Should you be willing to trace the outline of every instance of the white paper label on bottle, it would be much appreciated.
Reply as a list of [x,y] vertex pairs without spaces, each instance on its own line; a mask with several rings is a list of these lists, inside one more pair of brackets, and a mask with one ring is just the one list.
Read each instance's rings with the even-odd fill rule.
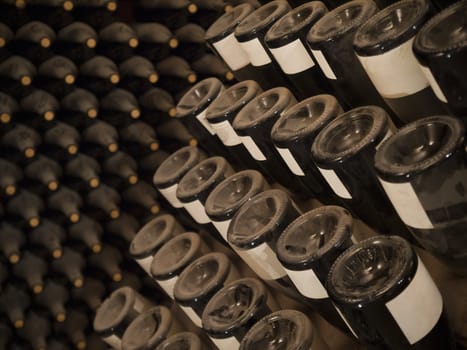
[[396,297],[392,300],[386,303],[386,306],[410,344],[414,344],[419,341],[429,333],[434,328],[441,316],[443,308],[442,296],[426,268],[418,256],[418,267],[414,277],[407,287]]
[[206,213],[205,208],[202,203],[198,200],[193,201],[188,203],[184,203],[185,208],[195,221],[199,224],[206,224],[212,221],[209,218]]
[[410,183],[391,183],[378,178],[381,184],[392,203],[399,216],[404,223],[409,226],[420,229],[432,229],[433,225],[424,208],[413,188]]
[[248,65],[250,62],[248,55],[243,49],[240,45],[233,32],[232,34],[231,34],[217,42],[213,43],[214,47],[219,54],[232,71],[236,71]]
[[231,220],[227,220],[223,221],[212,221],[213,224],[220,234],[225,240],[227,242],[228,242],[227,237],[228,230]]
[[298,176],[304,176],[305,174],[304,172],[292,154],[289,149],[285,148],[280,148],[276,146],[276,148],[278,152],[281,156],[292,172],[293,173]]
[[154,257],[152,256],[154,255],[147,256],[149,257],[138,259],[134,259],[143,269],[150,277],[151,275],[151,265]]
[[420,91],[429,86],[428,80],[421,70],[417,60],[414,55],[412,49],[413,38],[403,44],[387,52],[380,55],[370,56],[357,56],[370,79],[373,83],[375,87],[382,96],[388,98],[397,98],[411,95]]
[[219,123],[212,123],[211,125],[215,131],[217,135],[221,141],[225,146],[234,146],[238,145],[242,143],[239,136],[237,134],[230,123],[227,120]]
[[436,80],[431,71],[430,68],[420,65],[420,69],[421,68],[429,83],[433,91],[439,100],[440,100],[445,103],[448,103],[447,99]]
[[333,190],[335,194],[342,198],[348,199],[352,199],[351,195],[343,183],[338,176],[333,170],[329,169],[323,169],[319,167],[318,168],[318,169],[321,173],[329,185]]
[[239,341],[234,337],[224,338],[223,339],[219,338],[215,338],[210,336],[211,337],[209,337],[219,350],[234,350],[239,349],[240,345]]
[[116,335],[112,335],[104,338],[102,338],[102,340],[114,349],[117,350],[121,350],[122,348],[122,342],[120,338]]
[[333,70],[329,64],[327,60],[323,54],[320,50],[311,50],[313,55],[315,59],[318,63],[325,76],[329,79],[334,80],[338,79],[337,78]]
[[201,328],[202,328],[202,323],[201,319],[196,313],[193,308],[189,307],[186,307],[182,305],[180,305],[181,308],[185,313],[192,321],[195,325]]
[[257,272],[258,275],[267,276],[269,280],[275,280],[283,277],[287,275],[287,274],[277,257],[273,250],[265,243],[263,243],[256,247],[242,252],[246,253],[252,258],[250,263],[254,265],[249,267],[251,267],[253,271]]
[[325,288],[321,282],[312,269],[299,271],[291,270],[286,268],[285,270],[292,281],[300,293],[305,296],[312,299],[323,299],[329,297],[327,292]]
[[271,63],[271,60],[266,50],[258,39],[254,37],[254,39],[244,42],[239,42],[244,51],[246,52],[252,65],[257,67],[265,65]]
[[352,333],[357,340],[358,338],[358,337],[356,333],[350,325],[346,318],[343,314],[341,310],[334,304],[333,304],[336,310],[340,316],[347,326],[348,328]]
[[204,110],[204,111],[197,115],[196,118],[211,135],[215,135],[215,131],[209,122],[206,117],[206,110]]
[[167,188],[162,189],[158,189],[159,191],[174,208],[181,208],[184,206],[183,205],[176,196],[176,192],[179,184],[175,184]]
[[240,136],[240,138],[242,142],[249,152],[254,159],[260,161],[265,161],[266,159],[265,155],[264,155],[260,149],[256,144],[253,139],[249,136]]
[[315,64],[312,58],[301,41],[302,40],[298,39],[288,44],[278,48],[270,49],[270,51],[285,74],[296,74],[304,71],[308,69],[313,67]]
[[174,299],[174,287],[176,282],[178,278],[178,276],[173,277],[173,278],[165,280],[156,280],[156,281],[163,290],[173,299]]

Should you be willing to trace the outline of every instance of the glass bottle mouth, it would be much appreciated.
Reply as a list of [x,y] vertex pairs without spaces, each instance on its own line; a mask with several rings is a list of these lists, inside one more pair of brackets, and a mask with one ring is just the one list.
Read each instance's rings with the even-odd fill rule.
[[232,244],[239,248],[250,248],[272,240],[279,224],[286,214],[288,206],[292,205],[288,196],[284,191],[277,189],[271,189],[258,194],[242,205],[233,218],[228,231],[228,241]]
[[275,0],[263,5],[254,11],[239,23],[235,30],[235,35],[237,38],[241,36],[249,36],[253,35],[258,32],[271,25],[279,18],[283,16],[290,10],[290,6],[287,1],[279,0]]
[[220,290],[210,299],[203,312],[202,318],[203,328],[212,335],[213,334],[220,337],[229,337],[234,329],[247,323],[255,314],[256,310],[261,304],[266,303],[266,289],[263,283],[257,279],[253,278],[244,278],[235,281],[227,285]]
[[311,322],[304,313],[294,310],[281,310],[264,317],[253,326],[244,337],[241,343],[240,350],[267,349],[276,348],[292,350],[307,349],[311,348],[313,337],[313,330]]
[[199,337],[195,333],[187,332],[180,332],[170,337],[161,343],[155,350],[202,350],[204,349],[201,341]]
[[167,187],[174,184],[178,181],[195,165],[205,157],[204,153],[200,149],[195,146],[186,146],[173,153],[159,166],[154,175],[153,182],[156,186]]
[[93,326],[96,332],[102,332],[111,331],[122,323],[134,304],[136,296],[134,291],[129,287],[122,287],[113,292],[101,305],[96,311],[96,315],[94,319]]
[[355,0],[346,3],[325,14],[310,30],[307,36],[307,40],[311,43],[318,43],[328,41],[333,41],[338,39],[347,33],[355,30],[378,11],[377,5],[372,0]]
[[284,111],[278,120],[274,125],[272,129],[271,136],[274,141],[288,141],[297,140],[316,133],[330,121],[343,111],[335,96],[323,94],[308,98],[300,102]]
[[375,166],[377,170],[382,176],[392,178],[399,178],[400,180],[407,181],[413,176],[428,169],[442,161],[451,157],[457,148],[462,147],[464,140],[464,132],[465,128],[460,120],[456,118],[448,116],[434,116],[418,120],[405,126],[383,143],[378,150],[375,156]]
[[211,103],[206,112],[207,119],[212,122],[221,121],[233,116],[242,108],[262,91],[257,82],[253,80],[247,80],[236,84],[227,89],[222,93]]
[[405,42],[415,35],[422,24],[426,21],[431,9],[429,2],[426,0],[402,0],[385,8],[373,16],[358,29],[355,35],[353,44],[356,50],[359,55],[367,56],[379,54],[389,51]]
[[182,118],[191,115],[196,115],[208,107],[207,106],[219,95],[223,87],[223,83],[218,79],[212,76],[212,78],[208,78],[201,81],[191,88],[180,100],[176,107],[176,118]]
[[306,268],[310,262],[318,260],[328,253],[331,249],[339,247],[352,233],[352,217],[346,209],[336,206],[324,206],[305,213],[292,222],[283,232],[279,237],[276,246],[278,258],[286,267],[295,268]]
[[242,21],[255,10],[251,4],[246,3],[235,6],[231,11],[227,12],[220,17],[208,28],[206,32],[205,37],[208,42],[215,42],[233,33],[238,24]]
[[151,266],[151,272],[152,276],[158,279],[167,279],[173,277],[183,270],[186,265],[188,265],[200,248],[201,242],[199,235],[193,232],[187,232],[176,236],[164,244],[154,256]]
[[355,307],[360,307],[364,304],[383,299],[389,299],[399,290],[410,281],[416,269],[417,261],[414,257],[415,253],[407,241],[397,236],[376,236],[360,242],[350,247],[335,261],[328,275],[326,286],[332,298],[340,303],[351,305]]
[[168,214],[162,214],[153,219],[143,226],[137,233],[131,242],[129,249],[131,256],[135,258],[143,258],[150,254],[154,254],[157,249],[158,249],[172,237],[175,221],[174,217]]
[[334,163],[346,159],[355,155],[368,146],[376,144],[383,139],[388,128],[388,117],[386,112],[381,108],[377,106],[365,106],[353,109],[341,115],[324,127],[315,139],[312,148],[313,157],[316,161],[324,163]]
[[251,128],[268,120],[274,118],[278,118],[280,114],[290,105],[295,102],[295,98],[287,88],[283,87],[278,87],[266,91],[252,99],[247,105],[245,105],[235,118],[233,122],[233,128],[239,130]]
[[136,350],[153,348],[165,339],[170,329],[172,322],[172,317],[169,309],[163,306],[157,306],[141,314],[130,323],[124,333],[122,339],[122,348],[129,350]]

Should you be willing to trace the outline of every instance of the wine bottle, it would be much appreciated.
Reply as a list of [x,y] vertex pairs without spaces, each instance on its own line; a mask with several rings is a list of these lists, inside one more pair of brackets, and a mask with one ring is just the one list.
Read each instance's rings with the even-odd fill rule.
[[97,310],[93,322],[93,329],[106,343],[115,349],[121,349],[121,343],[123,334],[128,325],[146,309],[150,306],[150,302],[131,287],[123,287],[116,290],[106,298]]
[[47,349],[47,339],[50,335],[51,331],[50,322],[46,317],[41,315],[38,311],[32,309],[27,313],[25,321],[24,327],[18,330],[17,333],[21,338],[28,342],[32,349]]
[[167,214],[162,214],[157,216],[140,228],[132,240],[129,246],[129,253],[132,259],[138,263],[148,275],[151,275],[150,268],[155,254],[164,244],[175,236],[184,232],[185,230],[174,216]]
[[66,163],[64,168],[66,176],[66,184],[77,191],[87,190],[98,187],[100,183],[99,175],[101,170],[99,163],[93,158],[81,153],[79,153]]
[[63,248],[63,244],[66,238],[66,233],[62,226],[47,218],[45,218],[41,221],[40,225],[29,232],[28,237],[31,244],[45,248],[53,259],[58,259],[62,256]]
[[125,212],[122,212],[120,216],[117,219],[108,221],[105,226],[105,231],[113,236],[117,236],[125,241],[126,244],[130,244],[136,235],[141,226],[139,222],[136,217]]
[[383,234],[395,234],[410,238],[411,236],[407,228],[399,218],[377,178],[373,167],[376,150],[384,139],[393,133],[394,128],[386,112],[378,106],[364,106],[349,111],[339,116],[322,129],[314,140],[311,151],[311,155],[321,173],[335,193],[345,205],[354,214],[375,230]]
[[154,174],[158,167],[169,157],[169,153],[167,151],[160,149],[142,157],[138,159],[138,166],[140,178],[146,181],[151,182]]
[[98,54],[105,56],[116,62],[121,62],[133,56],[134,50],[139,44],[136,32],[128,25],[122,22],[117,21],[106,26],[99,31],[99,44],[96,49]]
[[234,75],[226,64],[222,59],[215,55],[210,53],[205,53],[199,58],[191,63],[191,67],[196,73],[199,79],[202,80],[206,79],[210,77],[214,77],[220,79],[224,83],[232,83],[235,79]]
[[17,55],[13,55],[0,62],[0,91],[16,98],[20,98],[28,94],[32,89],[31,85],[33,80],[37,73],[37,70],[33,63],[27,59]]
[[0,225],[0,250],[3,254],[8,260],[12,264],[16,264],[20,261],[22,253],[21,251],[24,246],[26,242],[25,236],[23,232],[14,226],[7,222],[2,222]]
[[57,322],[64,322],[67,316],[67,313],[65,309],[65,305],[69,299],[69,294],[68,290],[65,286],[58,283],[52,280],[46,280],[43,291],[41,294],[35,296],[34,303],[35,301],[35,305],[39,305],[46,309],[53,317]]
[[98,36],[94,28],[83,22],[76,21],[64,27],[57,32],[57,37],[54,43],[53,48],[55,52],[68,58],[77,63],[81,63],[92,58],[95,54],[95,49],[98,42]]
[[260,78],[260,80],[255,78],[260,85],[265,90],[280,86],[286,87],[290,85],[288,79],[282,72],[279,66],[265,44],[265,35],[275,22],[291,10],[290,5],[285,1],[272,1],[262,6],[251,13],[238,24],[235,30],[235,36],[241,47],[247,55],[252,65]]
[[216,78],[208,78],[198,83],[185,93],[183,97],[179,101],[176,108],[176,113],[175,117],[180,119],[187,128],[190,133],[198,140],[200,146],[210,155],[226,155],[225,149],[223,145],[215,135],[215,131],[206,119],[206,110],[209,106],[222,92],[224,87],[221,81]]
[[102,184],[98,188],[90,190],[86,197],[86,204],[91,207],[93,211],[92,215],[97,219],[103,218],[114,219],[118,218],[120,214],[119,204],[120,202],[120,195],[115,189],[104,184]]
[[114,126],[125,125],[129,124],[133,120],[138,119],[141,115],[137,99],[131,92],[120,88],[113,89],[107,94],[100,99],[100,116],[101,118]]
[[41,147],[42,152],[52,158],[58,160],[68,160],[79,152],[80,135],[77,129],[72,126],[60,121],[54,121],[49,123],[46,130],[43,135],[43,143]]
[[60,334],[64,334],[73,345],[78,349],[84,349],[88,348],[86,338],[86,331],[89,325],[89,319],[87,314],[83,310],[79,310],[76,306],[70,310],[67,310],[67,316],[65,321],[59,324],[55,324],[55,332]]
[[18,188],[18,184],[20,183],[23,178],[23,173],[20,167],[13,163],[5,159],[0,159],[0,189],[1,193],[5,196],[12,196],[16,193]]
[[123,257],[119,250],[109,245],[104,245],[100,253],[89,256],[87,260],[91,268],[96,268],[101,271],[107,276],[114,281],[117,282],[121,281],[122,277],[122,272],[120,266],[123,261]]
[[135,55],[127,59],[120,63],[119,68],[121,75],[121,86],[133,93],[139,95],[152,88],[154,84],[156,84],[159,78],[151,61],[144,57]]
[[81,243],[85,245],[92,253],[100,253],[102,249],[101,237],[103,233],[103,228],[99,222],[93,219],[86,215],[83,215],[78,221],[72,224],[68,228],[68,235],[71,239]]
[[63,97],[60,102],[60,109],[58,114],[60,119],[65,122],[78,128],[83,128],[89,125],[92,120],[98,117],[99,107],[99,102],[97,98],[94,94],[87,90],[79,88],[77,88]]
[[202,316],[202,324],[203,328],[217,347],[222,350],[226,350],[238,347],[244,336],[253,325],[265,316],[280,309],[277,302],[268,289],[259,279],[253,278],[241,278],[223,286],[219,291],[212,296],[204,309]]
[[316,199],[326,204],[340,204],[340,199],[335,195],[311,158],[309,152],[314,140],[322,128],[343,112],[342,108],[334,96],[323,94],[308,98],[287,109],[282,114],[272,127],[271,134],[271,138],[275,147],[286,164],[295,175],[300,177]]
[[12,44],[12,50],[14,53],[27,58],[36,64],[39,64],[52,56],[51,45],[56,40],[56,35],[53,29],[46,23],[38,21],[30,21],[16,30],[14,41]]
[[89,126],[82,131],[82,139],[84,142],[82,149],[89,155],[98,158],[112,154],[118,151],[118,133],[115,127],[111,125],[106,122],[97,120],[95,121]]
[[[376,236],[360,242],[346,250],[332,265],[326,283],[329,294],[362,344],[375,349],[393,348],[402,349],[450,349],[450,337],[448,328],[443,316],[443,301],[440,293],[423,263],[407,241],[397,236]],[[420,312],[413,312],[414,307]]]
[[70,248],[66,247],[63,249],[63,253],[61,257],[52,261],[50,264],[52,270],[63,276],[76,288],[81,288],[84,282],[84,278],[82,272],[85,266],[86,262],[82,255]]
[[125,127],[120,129],[119,133],[121,140],[121,148],[129,154],[141,156],[150,152],[156,152],[159,148],[159,142],[156,133],[154,129],[150,124],[140,121],[135,121]]
[[127,207],[127,211],[131,212],[135,215],[144,216],[145,214],[154,215],[158,214],[161,208],[158,202],[158,195],[157,191],[152,184],[142,181],[138,181],[138,183],[131,185],[125,189],[122,193],[122,199],[124,203]]
[[20,285],[12,284],[8,284],[1,294],[0,299],[0,311],[6,315],[11,323],[15,329],[19,329],[24,327],[25,321],[25,314],[31,304],[31,300],[29,294]]
[[117,65],[113,61],[106,57],[97,55],[82,63],[79,68],[79,74],[77,84],[79,86],[89,90],[96,95],[101,96],[111,91],[120,80],[120,78]]
[[43,62],[38,67],[38,72],[35,84],[46,91],[58,97],[62,97],[72,91],[78,73],[78,69],[74,62],[67,57],[55,55]]
[[25,223],[32,228],[37,227],[40,223],[40,215],[44,208],[44,203],[41,197],[25,189],[21,189],[16,195],[7,202],[6,207],[7,212],[14,217],[21,223]]
[[0,124],[6,124],[10,123],[15,114],[19,111],[19,105],[15,99],[11,96],[7,94],[0,92]]
[[14,38],[14,33],[12,29],[6,24],[2,22],[0,24],[0,58],[2,61],[8,58],[11,54],[9,47],[9,45]]
[[[465,2],[457,2],[456,6],[451,6],[429,20],[425,25],[421,27],[413,42],[413,49],[422,70],[426,76],[435,94],[440,101],[448,105],[449,111],[460,118],[464,118],[467,107],[466,99],[461,92],[465,83],[461,78],[466,75],[464,68],[460,63],[463,59],[466,50],[462,39],[465,31],[461,30],[463,23],[463,10],[465,7]],[[446,2],[432,1],[437,7],[441,2],[444,7]]]
[[64,186],[61,186],[58,190],[53,193],[48,197],[47,204],[48,208],[54,212],[59,213],[57,217],[63,217],[66,223],[77,223],[80,219],[80,209],[83,205],[83,201],[79,193],[71,189]]
[[158,347],[155,348],[155,350],[168,350],[174,348],[176,349],[183,345],[187,350],[202,349],[209,347],[200,337],[200,336],[195,333],[189,332],[179,332],[169,337],[160,343]]
[[197,234],[193,232],[187,232],[176,235],[160,247],[158,251],[154,254],[150,269],[151,276],[167,294],[170,298],[174,299],[174,287],[182,271],[192,262],[203,255],[208,253],[210,250],[202,238]]
[[189,0],[139,0],[136,9],[136,17],[139,22],[155,22],[163,24],[172,30],[183,26],[188,20],[188,14],[197,12],[197,6]]
[[279,341],[285,349],[290,350],[294,348],[311,349],[319,349],[328,350],[329,348],[307,316],[303,313],[299,311],[290,309],[285,309],[270,314],[264,317],[255,324],[247,333],[240,344],[239,350],[251,350],[259,348],[266,348],[270,346],[275,346]]
[[421,70],[412,50],[414,38],[419,29],[432,15],[432,8],[428,0],[414,0],[394,4],[383,9],[362,25],[355,34],[353,45],[358,58],[377,90],[394,112],[405,124],[414,120],[431,115],[444,114],[445,110],[433,92],[426,77]]
[[167,338],[178,333],[183,330],[183,327],[174,316],[169,308],[163,305],[159,305],[144,311],[130,323],[124,332],[122,338],[121,348],[127,350],[138,350],[153,349]]
[[329,83],[320,68],[316,63],[306,42],[306,36],[312,26],[322,17],[327,13],[327,9],[323,2],[308,2],[292,10],[275,22],[265,35],[265,42],[269,50],[279,65],[283,73],[285,73],[294,89],[297,93],[297,97],[301,100],[316,95],[326,93],[334,93]]
[[236,27],[250,14],[256,9],[250,3],[242,3],[235,7],[230,11],[219,17],[207,30],[205,36],[206,41],[212,51],[222,58],[233,73],[236,79],[240,81],[249,79],[258,80],[259,76],[251,64],[247,54],[240,45],[234,34]]
[[29,1],[25,0],[28,4],[26,10],[30,17],[48,24],[48,25],[57,30],[72,23],[73,21],[73,16],[72,11],[74,8],[74,0],[35,0]]
[[178,44],[176,48],[172,49],[174,54],[181,57],[187,61],[191,62],[199,58],[204,55],[206,51],[205,36],[206,32],[204,28],[194,23],[188,23],[174,31],[174,36],[177,40]]
[[40,194],[46,193],[49,191],[56,191],[59,186],[59,180],[62,175],[62,170],[58,162],[48,157],[41,155],[37,155],[30,163],[25,166],[24,171],[25,176],[28,180],[28,188],[36,189],[33,191]]
[[44,284],[43,278],[47,273],[47,265],[45,261],[29,251],[25,251],[22,258],[18,263],[14,265],[12,269],[13,275],[22,280],[25,281],[28,286],[34,294],[38,294],[42,293]]
[[118,0],[74,0],[76,4],[73,13],[75,18],[86,23],[93,28],[100,29],[118,20],[115,14],[118,8]]
[[1,137],[2,151],[2,155],[12,161],[23,161],[34,157],[38,146],[41,142],[40,134],[33,129],[25,125],[18,123],[9,125]]
[[39,127],[43,128],[50,122],[55,119],[58,110],[60,105],[58,100],[53,94],[41,89],[36,89],[19,101],[21,109],[20,114],[21,121],[28,124],[28,126]]
[[175,300],[177,303],[196,326],[202,328],[201,316],[211,296],[217,292],[225,285],[239,278],[239,273],[234,264],[230,261],[228,256],[219,252],[212,252],[204,255],[191,262],[180,274],[174,286],[173,292]]
[[124,152],[118,151],[103,162],[102,166],[104,174],[103,175],[104,181],[110,186],[119,188],[124,186],[133,185],[138,182],[137,163],[131,156]]
[[460,238],[459,233],[467,219],[463,208],[466,202],[462,190],[466,185],[465,180],[466,164],[464,155],[465,127],[459,119],[446,116],[424,118],[413,122],[402,128],[378,149],[375,158],[375,167],[380,181],[385,191],[402,221],[407,225],[418,242],[426,249],[436,255],[455,270],[462,274],[467,275],[463,253],[466,244]]
[[139,97],[138,102],[142,110],[142,117],[144,120],[152,125],[157,124],[164,120],[167,116],[174,117],[176,113],[176,106],[173,98],[171,94],[165,90],[157,87],[154,87],[143,94]]
[[91,310],[95,311],[101,304],[104,298],[106,291],[105,286],[103,282],[97,279],[91,277],[87,277],[83,285],[81,288],[76,288],[71,290],[71,296],[73,300],[77,301],[81,301],[85,303]]
[[198,79],[195,72],[191,68],[189,62],[178,56],[170,56],[154,64],[157,72],[158,72],[160,79],[158,85],[162,88],[173,94],[183,90],[196,83]]
[[179,44],[178,40],[169,28],[163,24],[151,21],[146,23],[136,23],[132,25],[137,35],[139,43],[138,47],[135,50],[137,54],[142,56],[153,62],[159,61],[169,56],[172,50],[176,48]]

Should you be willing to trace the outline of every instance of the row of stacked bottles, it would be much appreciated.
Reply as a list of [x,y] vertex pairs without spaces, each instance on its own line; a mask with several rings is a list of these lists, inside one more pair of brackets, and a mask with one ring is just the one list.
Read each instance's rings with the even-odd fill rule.
[[[3,329],[8,346],[44,348],[47,336],[54,347],[105,348],[94,333],[86,340],[92,321],[99,336],[116,349],[152,349],[173,334],[160,348],[210,348],[229,349],[273,346],[277,341],[288,348],[332,349],[364,347],[374,349],[448,348],[462,345],[462,323],[465,277],[457,278],[431,257],[426,259],[446,274],[460,292],[451,302],[444,300],[417,253],[424,257],[428,249],[456,272],[466,275],[462,229],[465,219],[463,195],[465,158],[464,127],[458,119],[446,117],[422,120],[402,133],[394,128],[426,115],[450,113],[462,118],[460,90],[451,91],[431,72],[432,93],[427,78],[414,78],[406,56],[382,77],[377,67],[386,67],[398,57],[373,61],[369,42],[378,34],[355,28],[372,16],[385,32],[404,30],[408,21],[418,22],[403,34],[404,42],[429,16],[425,1],[404,1],[409,5],[389,7],[384,15],[371,1],[352,1],[328,15],[323,2],[307,3],[293,11],[285,1],[273,1],[255,11],[259,4],[178,3],[157,5],[158,1],[142,1],[135,5],[122,2],[122,16],[144,22],[134,28],[163,23],[178,35],[166,35],[164,52],[155,42],[140,50],[142,35],[127,37],[129,27],[92,9],[97,44],[89,57],[83,58],[79,69],[67,71],[53,81],[44,64],[56,67],[53,55],[35,62],[37,79],[24,83],[19,75],[10,80],[11,64],[4,69],[8,109],[2,113],[2,142],[6,145],[4,199],[3,251],[9,260],[4,286],[13,281],[16,289],[4,294],[4,315],[10,318]],[[383,80],[394,77],[410,77],[424,89],[385,95]],[[431,172],[408,183],[397,162],[412,162],[420,156]],[[97,57],[112,67],[104,78],[81,68]],[[64,2],[62,12],[76,13],[76,19],[86,21],[86,4]],[[204,40],[189,43],[196,28],[185,23],[201,8],[207,11],[197,19]],[[38,102],[50,95],[60,102],[34,110],[39,103],[23,102],[34,91]],[[364,237],[351,224],[357,217],[371,227],[368,240],[355,244]],[[1,54],[10,60],[25,47],[12,41]],[[101,33],[117,23],[109,33],[124,32],[122,43]],[[209,57],[197,71],[179,67],[195,67],[195,57]],[[115,3],[98,8],[102,13],[115,12]],[[190,88],[203,73],[219,77],[206,79]],[[440,170],[437,165],[443,157],[452,160]],[[380,154],[376,178],[373,156]],[[23,12],[7,4],[8,14]],[[434,95],[450,103],[447,111]],[[336,38],[319,38],[324,32],[336,34]],[[169,53],[176,48],[184,63]],[[110,289],[98,280],[113,280]],[[389,293],[374,301],[376,291]],[[359,57],[350,55],[353,41]],[[217,56],[207,52],[204,38]],[[53,244],[43,238],[52,231]],[[36,82],[43,92],[28,88]],[[431,148],[416,152],[427,141]],[[93,175],[82,175],[83,164]],[[17,289],[27,295],[19,302]],[[94,102],[83,108],[82,99]],[[377,233],[404,237],[373,236]],[[365,300],[365,287],[372,289]],[[452,326],[448,331],[445,312]],[[331,264],[342,254],[329,274]],[[153,26],[148,33],[161,32]],[[251,317],[241,318],[246,309]],[[395,48],[393,42],[382,51]],[[244,81],[234,85],[233,77]],[[147,276],[132,261],[139,263]]]

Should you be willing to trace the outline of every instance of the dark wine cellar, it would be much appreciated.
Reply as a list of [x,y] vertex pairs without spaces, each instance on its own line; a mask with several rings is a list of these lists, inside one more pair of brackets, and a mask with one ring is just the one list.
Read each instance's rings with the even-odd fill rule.
[[11,350],[238,350],[467,350],[467,68],[467,1],[411,0],[321,0],[0,0],[0,349]]

